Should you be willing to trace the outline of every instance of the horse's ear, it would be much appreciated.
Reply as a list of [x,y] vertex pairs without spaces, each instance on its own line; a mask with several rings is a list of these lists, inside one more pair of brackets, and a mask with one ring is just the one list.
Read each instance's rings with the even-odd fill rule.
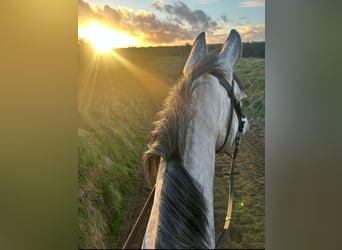
[[223,67],[228,67],[232,70],[234,70],[238,63],[242,53],[242,47],[241,38],[239,34],[236,30],[232,29],[230,33],[221,50],[219,57],[219,62],[223,64],[225,66]]
[[190,70],[193,65],[197,63],[204,58],[207,52],[207,48],[205,38],[205,33],[203,32],[199,34],[195,41],[193,45],[189,56],[187,60],[183,69],[183,74],[185,74]]

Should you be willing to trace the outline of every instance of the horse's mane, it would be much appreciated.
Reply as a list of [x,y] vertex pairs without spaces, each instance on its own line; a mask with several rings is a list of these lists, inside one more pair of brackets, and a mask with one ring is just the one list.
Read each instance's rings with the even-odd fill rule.
[[202,249],[208,248],[207,243],[208,237],[206,230],[208,223],[206,216],[207,209],[205,203],[203,195],[192,178],[179,160],[170,160],[166,165],[164,181],[161,193],[161,200],[159,214],[159,219],[157,235],[155,243],[155,248],[158,249],[166,248],[173,249],[183,249],[187,248]]
[[143,156],[143,165],[147,179],[151,185],[154,185],[160,159],[162,157],[167,161],[174,159],[182,161],[184,153],[187,128],[192,116],[192,110],[190,102],[191,94],[195,87],[194,81],[204,74],[208,73],[219,74],[227,77],[227,71],[221,67],[218,62],[218,56],[215,54],[208,54],[205,58],[191,68],[189,72],[181,77],[172,88],[168,96],[164,102],[163,107],[160,112],[158,112],[152,126],[148,147]]

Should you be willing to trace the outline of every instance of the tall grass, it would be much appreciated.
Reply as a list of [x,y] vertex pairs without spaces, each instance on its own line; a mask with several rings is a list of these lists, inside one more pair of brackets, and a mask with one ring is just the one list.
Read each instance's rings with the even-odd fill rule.
[[[116,235],[123,218],[122,213],[131,191],[136,169],[143,149],[148,108],[148,103],[139,90],[128,78],[114,78],[115,74],[106,79],[100,69],[96,72],[96,79],[85,72],[81,63],[79,90],[79,127],[78,131],[79,141],[79,191],[78,195],[79,205],[79,214],[78,218],[79,232],[78,248],[107,248],[114,245]],[[115,67],[115,64],[110,64],[109,67]]]
[[243,109],[247,117],[262,120],[264,120],[265,116],[265,73],[264,75],[265,67],[265,58],[241,58],[238,66],[236,71],[240,77],[246,90],[248,97],[243,102]]

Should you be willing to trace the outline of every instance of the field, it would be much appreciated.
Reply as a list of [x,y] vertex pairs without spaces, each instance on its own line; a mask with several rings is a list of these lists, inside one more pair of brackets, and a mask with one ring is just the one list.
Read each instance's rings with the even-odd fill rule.
[[[146,49],[142,55],[135,54],[136,49],[120,51],[114,56],[96,55],[86,46],[80,46],[79,110],[79,191],[78,195],[79,205],[79,215],[78,219],[79,231],[78,248],[120,248],[148,194],[148,187],[143,175],[140,163],[151,120],[167,94],[169,88],[180,75],[187,55],[184,51],[172,56],[165,55],[159,56],[153,48]],[[241,166],[241,178],[237,176],[236,195],[237,205],[244,201],[244,207],[236,206],[231,229],[224,244],[236,248],[248,248],[264,247],[264,143],[263,133],[264,125],[264,58],[242,58],[237,70],[243,82],[249,97],[243,104],[246,115],[252,120],[250,133],[242,144],[254,144],[241,147],[241,158],[238,162]],[[219,210],[214,214],[218,225],[223,224],[227,195],[227,180],[225,167],[229,160],[217,156],[217,172],[215,182],[215,206]],[[140,247],[141,240],[137,239],[135,247]],[[149,59],[148,52],[155,55]]]

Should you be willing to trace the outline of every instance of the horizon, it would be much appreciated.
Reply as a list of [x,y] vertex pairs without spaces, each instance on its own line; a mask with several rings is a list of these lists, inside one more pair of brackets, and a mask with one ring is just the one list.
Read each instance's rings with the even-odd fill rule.
[[[135,46],[121,47],[117,47],[113,48],[113,50],[120,49],[130,49],[134,48],[138,49],[142,48],[161,48],[184,47],[188,47],[186,46],[192,47],[192,44],[188,43],[187,44],[171,45],[158,45],[140,46]],[[79,44],[83,43],[83,45],[95,46],[92,43],[92,42],[82,38],[79,38],[78,42]],[[265,43],[265,41],[242,41],[242,44],[261,43]],[[207,46],[215,46],[222,45],[224,42],[220,43],[208,43]]]

